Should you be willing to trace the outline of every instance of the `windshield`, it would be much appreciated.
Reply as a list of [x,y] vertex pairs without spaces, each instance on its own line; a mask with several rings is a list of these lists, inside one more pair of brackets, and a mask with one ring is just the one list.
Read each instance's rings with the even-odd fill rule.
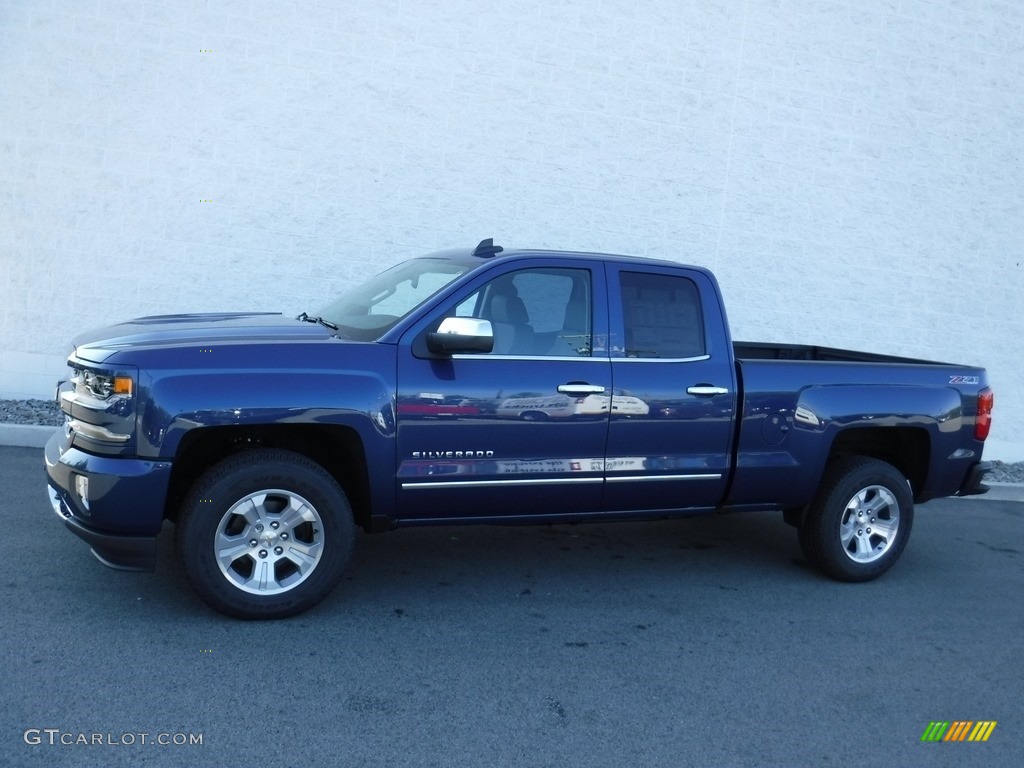
[[367,341],[377,339],[401,320],[407,314],[449,283],[468,270],[469,266],[446,259],[418,258],[398,264],[345,293],[317,313],[320,317],[338,326],[338,334],[350,339]]

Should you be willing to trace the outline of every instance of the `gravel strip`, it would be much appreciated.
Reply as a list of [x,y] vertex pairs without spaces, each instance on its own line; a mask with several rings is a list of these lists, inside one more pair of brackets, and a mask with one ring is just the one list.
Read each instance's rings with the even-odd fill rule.
[[1000,461],[993,461],[993,468],[986,476],[985,480],[993,482],[1014,483],[1024,483],[1024,462],[1011,463],[1007,463]]
[[59,426],[63,425],[63,414],[54,400],[31,399],[29,400],[0,400],[0,422],[28,425]]
[[[35,399],[29,400],[0,400],[0,423],[8,423],[49,426],[62,426],[63,416],[55,401]],[[995,460],[992,471],[985,477],[988,482],[1024,483],[1024,462],[1010,463]]]

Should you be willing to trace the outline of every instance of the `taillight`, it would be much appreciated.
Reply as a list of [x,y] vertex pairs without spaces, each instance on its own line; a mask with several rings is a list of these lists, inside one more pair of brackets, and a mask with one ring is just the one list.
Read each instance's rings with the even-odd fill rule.
[[980,441],[984,441],[987,437],[989,433],[991,425],[991,414],[994,403],[994,394],[991,388],[987,387],[980,391],[978,396],[977,413],[975,425],[975,438]]

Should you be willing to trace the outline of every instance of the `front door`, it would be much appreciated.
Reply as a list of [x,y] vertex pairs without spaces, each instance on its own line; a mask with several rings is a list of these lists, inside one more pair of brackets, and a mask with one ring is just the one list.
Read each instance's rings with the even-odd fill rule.
[[[400,518],[406,522],[448,519],[529,518],[534,515],[595,513],[601,511],[604,456],[612,399],[611,366],[606,346],[607,326],[604,274],[600,264],[567,259],[564,264],[546,257],[542,263],[517,262],[514,269],[497,267],[406,334],[399,348],[397,403],[398,505]],[[419,341],[447,316],[471,316],[490,320],[495,335],[492,353],[430,356]]]

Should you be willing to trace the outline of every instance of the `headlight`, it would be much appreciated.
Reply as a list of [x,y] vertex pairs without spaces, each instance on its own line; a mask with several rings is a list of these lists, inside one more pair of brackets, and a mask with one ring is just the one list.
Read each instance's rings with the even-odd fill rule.
[[131,442],[135,427],[136,408],[135,384],[138,374],[132,367],[119,365],[116,369],[99,370],[83,367],[77,361],[69,360],[73,373],[69,384],[57,387],[61,410],[67,415],[67,426],[77,437],[90,441],[89,449],[96,450],[115,445],[125,447]]
[[83,388],[96,398],[104,400],[113,395],[131,395],[133,390],[133,383],[131,377],[121,376],[113,376],[87,371],[79,371],[73,379],[76,386]]

